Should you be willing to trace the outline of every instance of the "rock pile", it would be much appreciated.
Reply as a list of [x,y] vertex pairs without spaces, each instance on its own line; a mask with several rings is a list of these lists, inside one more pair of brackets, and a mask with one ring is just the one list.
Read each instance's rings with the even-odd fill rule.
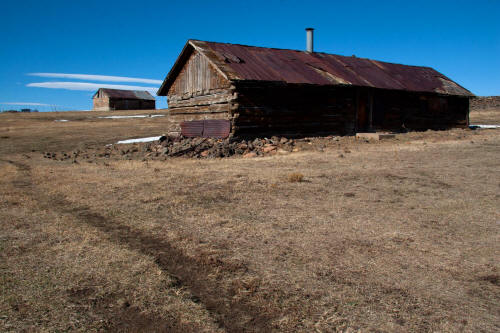
[[300,138],[295,139],[274,136],[270,138],[237,139],[193,138],[187,138],[180,136],[162,136],[159,140],[151,142],[116,144],[104,146],[85,146],[71,152],[46,152],[42,153],[45,158],[60,161],[70,161],[74,163],[85,161],[91,163],[104,159],[127,160],[165,160],[171,157],[214,158],[225,158],[233,156],[239,156],[246,158],[279,154],[283,155],[292,152],[313,150],[322,152],[329,145],[335,144],[339,145],[339,136]]
[[163,155],[172,157],[181,156],[204,158],[212,158],[229,157],[235,155],[243,155],[243,157],[251,157],[281,153],[285,154],[294,150],[295,140],[283,137],[259,138],[248,140],[243,139],[237,140],[206,138],[189,138],[162,136],[159,141],[145,145],[145,149],[149,152],[149,156],[153,155],[157,157]]

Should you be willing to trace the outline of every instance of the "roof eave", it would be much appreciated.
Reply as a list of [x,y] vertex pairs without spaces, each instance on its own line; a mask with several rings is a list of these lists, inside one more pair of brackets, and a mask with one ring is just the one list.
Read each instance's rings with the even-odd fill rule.
[[[470,91],[456,82],[452,80],[446,76],[442,74],[441,75],[441,79],[443,83],[443,85],[445,89],[445,94],[455,96],[471,97],[475,97],[475,95]],[[451,89],[447,89],[446,84],[451,85]],[[460,93],[456,92],[459,91]]]
[[98,92],[103,88],[99,88],[94,94],[92,97],[92,99],[95,99],[97,94],[98,94]]
[[203,41],[195,40],[189,39],[160,87],[157,92],[157,96],[166,96],[177,76],[191,55],[195,50],[204,56],[218,73],[224,78],[230,82],[239,78],[235,72],[231,70],[229,66],[227,66],[219,59],[217,57],[211,49],[205,46]]

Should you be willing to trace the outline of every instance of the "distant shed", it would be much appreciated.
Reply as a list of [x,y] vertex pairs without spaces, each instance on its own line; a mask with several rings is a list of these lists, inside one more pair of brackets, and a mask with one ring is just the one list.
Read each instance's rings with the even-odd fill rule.
[[351,56],[343,56],[324,53],[189,40],[158,91],[159,96],[168,96],[168,105],[171,114],[199,114],[205,119],[223,119],[230,122],[232,135],[315,134],[351,134],[365,131],[410,129],[408,130],[440,129],[468,126],[469,99],[473,94],[444,75],[429,67],[410,66],[384,62]]
[[98,111],[123,110],[155,109],[155,99],[148,91],[126,90],[111,89],[105,88],[101,88],[93,95],[93,110]]

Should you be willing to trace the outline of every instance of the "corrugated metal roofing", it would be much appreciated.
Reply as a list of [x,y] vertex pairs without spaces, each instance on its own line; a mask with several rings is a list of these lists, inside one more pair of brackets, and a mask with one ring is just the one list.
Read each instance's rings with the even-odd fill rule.
[[384,89],[437,93],[450,95],[473,96],[472,93],[437,71],[429,67],[412,66],[385,62],[362,58],[352,57],[316,52],[311,53],[304,51],[268,48],[231,44],[189,40],[174,66],[158,91],[158,95],[166,95],[176,76],[193,50],[196,50],[208,57],[211,61],[227,79],[234,81],[276,81],[294,84],[335,85],[347,85],[369,87]]
[[204,120],[203,137],[221,138],[225,138],[229,136],[231,128],[231,124],[229,120],[211,119]]
[[209,120],[203,120],[185,121],[180,124],[181,128],[181,132],[184,137],[204,137],[221,138],[225,138],[229,136],[231,125],[229,120],[207,119]]
[[106,96],[110,98],[129,99],[153,100],[155,100],[155,99],[148,91],[130,90],[124,90],[104,88],[100,88],[96,94],[94,94],[94,98],[96,96],[99,91],[100,91]]
[[204,123],[203,120],[197,120],[193,121],[187,121],[183,122],[180,124],[182,136],[187,137],[201,137],[203,134]]

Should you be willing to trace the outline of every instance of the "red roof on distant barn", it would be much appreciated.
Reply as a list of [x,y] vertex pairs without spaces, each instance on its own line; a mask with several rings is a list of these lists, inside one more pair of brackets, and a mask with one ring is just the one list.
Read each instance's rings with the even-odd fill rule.
[[155,100],[155,99],[148,91],[132,90],[108,89],[110,88],[101,88],[94,94],[93,98],[96,98],[95,97],[100,90],[105,96],[106,96],[110,98],[127,99],[132,99],[151,100]]
[[223,76],[232,81],[273,81],[296,84],[360,86],[384,89],[435,93],[450,95],[473,96],[472,93],[430,67],[411,66],[384,62],[369,59],[336,55],[327,53],[268,48],[193,40],[189,40],[185,46],[181,54],[158,91],[158,95],[166,95],[185,62],[195,49],[207,57]]

